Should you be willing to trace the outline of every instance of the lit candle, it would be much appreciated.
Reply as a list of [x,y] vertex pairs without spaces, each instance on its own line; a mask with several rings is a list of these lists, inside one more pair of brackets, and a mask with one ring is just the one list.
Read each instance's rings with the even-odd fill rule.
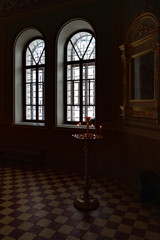
[[87,116],[86,119],[87,123],[86,121],[87,125],[87,136],[89,133],[89,123],[90,117]]
[[79,137],[80,137],[80,131],[79,126],[80,128],[79,122],[77,125]]
[[91,125],[92,133],[92,138],[93,136],[93,129],[94,125],[92,123]]
[[79,122],[79,138],[80,136],[80,130],[81,122]]
[[99,130],[99,134],[101,137],[101,132],[102,126],[101,124]]

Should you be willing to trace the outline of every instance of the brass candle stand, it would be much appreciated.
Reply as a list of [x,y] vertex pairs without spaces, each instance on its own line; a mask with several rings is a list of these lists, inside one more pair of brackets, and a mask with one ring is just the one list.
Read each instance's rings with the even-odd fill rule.
[[99,134],[97,134],[89,133],[89,125],[87,122],[87,133],[80,134],[80,133],[71,135],[73,138],[84,143],[83,149],[84,153],[85,169],[84,178],[84,182],[82,186],[83,191],[82,195],[78,196],[74,201],[74,205],[77,209],[85,211],[87,211],[95,209],[99,207],[99,201],[92,195],[90,195],[89,190],[91,189],[91,185],[89,177],[89,165],[90,151],[91,145],[94,141],[98,140],[102,140],[104,138]]

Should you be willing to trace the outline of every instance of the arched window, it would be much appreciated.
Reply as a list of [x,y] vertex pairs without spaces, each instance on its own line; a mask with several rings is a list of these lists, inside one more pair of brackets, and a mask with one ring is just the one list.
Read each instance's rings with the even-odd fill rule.
[[84,31],[79,31],[70,37],[66,44],[65,53],[65,95],[66,93],[65,102],[65,122],[80,122],[78,121],[85,122],[86,120],[86,115],[94,119],[95,119],[95,38],[92,32]]
[[24,103],[25,101],[24,114],[24,120],[27,121],[34,121],[38,122],[40,121],[44,121],[44,99],[45,77],[45,44],[43,40],[41,39],[35,39],[28,44],[25,51],[25,64],[24,68],[25,76],[25,92],[25,98]]
[[[83,19],[72,19],[63,25],[59,32],[57,36],[56,55],[57,65],[56,63],[57,68],[56,75],[56,111],[55,118],[57,126],[68,127],[75,127],[75,122],[82,117],[82,99],[82,94],[83,92],[81,87],[80,93],[81,91],[81,97],[79,97],[80,104],[79,106],[81,112],[77,113],[80,115],[76,119],[70,118],[69,120],[69,114],[71,115],[71,111],[68,110],[68,120],[67,117],[67,107],[73,110],[74,112],[74,108],[78,107],[71,104],[69,107],[69,102],[72,98],[72,102],[75,94],[75,99],[77,93],[73,94],[72,97],[69,97],[71,90],[67,89],[67,81],[69,85],[74,85],[73,83],[74,81],[69,80],[69,74],[72,74],[71,65],[74,70],[74,64],[72,64],[71,59],[67,59],[67,55],[71,57],[71,53],[76,52],[74,60],[82,64],[80,65],[84,67],[83,73],[84,71],[83,78],[81,74],[81,83],[84,78],[85,79],[84,75],[89,71],[89,64],[92,65],[92,70],[95,63],[95,44],[94,47],[94,59],[93,56],[89,60],[89,53],[94,40],[94,45],[95,43],[94,30],[90,23]],[[90,98],[90,105],[87,103],[84,107],[88,108],[88,114],[90,114],[90,109],[93,109],[92,113],[89,117],[95,117],[95,91],[94,94],[94,104]],[[83,51],[81,48],[81,53],[76,49],[80,45],[84,44],[86,49]],[[73,40],[75,36],[77,38],[77,42]],[[88,37],[83,36],[84,32]],[[84,113],[84,115],[87,114],[87,109]],[[85,51],[87,50],[86,55],[84,55]],[[67,101],[67,93],[68,95],[68,104]],[[86,84],[90,82],[86,80]],[[85,99],[87,95],[83,95]],[[75,44],[75,47],[71,44]],[[84,64],[86,60],[86,65]],[[66,71],[68,67],[68,72]],[[82,87],[80,83],[78,84]],[[92,40],[90,44],[91,38]],[[80,55],[82,54],[85,56]],[[92,76],[93,78],[93,71]],[[87,93],[87,87],[86,90]]]
[[[13,54],[14,58],[14,75],[13,82],[14,86],[13,91],[13,110],[14,108],[13,122],[14,124],[23,125],[40,126],[44,126],[45,124],[44,96],[44,84],[45,80],[44,77],[45,71],[44,73],[45,67],[45,44],[43,38],[43,36],[40,31],[34,28],[28,28],[21,31],[16,38],[14,44]],[[34,110],[36,106],[36,115]],[[36,105],[34,102],[36,98]]]

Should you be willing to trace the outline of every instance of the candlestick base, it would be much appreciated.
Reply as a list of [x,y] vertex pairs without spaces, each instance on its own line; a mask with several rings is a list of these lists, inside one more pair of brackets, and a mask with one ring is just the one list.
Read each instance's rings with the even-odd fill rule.
[[76,139],[84,142],[84,152],[85,166],[84,183],[82,186],[83,190],[83,194],[78,197],[74,200],[74,205],[78,210],[87,211],[93,210],[99,207],[99,202],[96,198],[89,194],[89,189],[90,191],[91,185],[89,179],[88,169],[89,165],[90,146],[91,143],[96,140],[100,140],[104,138],[103,137],[96,134],[90,134],[83,133],[85,134],[76,135],[78,134],[71,135]]
[[74,204],[75,208],[77,208],[79,210],[88,211],[97,209],[99,207],[99,203],[98,199],[95,198],[91,195],[90,194],[86,200],[86,198],[84,194],[83,194],[74,200]]

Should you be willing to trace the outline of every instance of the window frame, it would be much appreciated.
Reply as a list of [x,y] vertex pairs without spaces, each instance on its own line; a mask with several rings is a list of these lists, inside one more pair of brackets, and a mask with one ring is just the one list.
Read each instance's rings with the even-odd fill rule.
[[[77,123],[80,122],[83,124],[85,124],[85,122],[83,120],[83,106],[84,106],[82,102],[83,102],[82,97],[83,99],[83,85],[83,64],[88,63],[93,63],[94,61],[95,71],[95,89],[94,100],[95,104],[94,105],[90,105],[90,104],[87,106],[94,106],[95,108],[95,117],[94,122],[96,118],[96,39],[95,35],[93,31],[88,29],[79,29],[79,30],[72,32],[69,36],[65,42],[64,49],[64,76],[63,81],[64,79],[64,90],[63,88],[64,94],[64,124],[67,124],[72,125]],[[80,104],[78,105],[76,105],[80,107],[80,121],[67,121],[67,66],[70,64],[75,64],[80,65]],[[68,62],[70,63],[68,65],[67,56],[67,47],[70,40],[73,36],[81,32],[85,32],[90,33],[95,40],[95,58],[93,59],[83,59],[72,61]]]
[[[38,101],[37,94],[38,90],[37,85],[38,87],[37,75],[36,78],[36,119],[27,119],[26,116],[26,71],[27,67],[26,62],[26,52],[28,47],[34,40],[39,39],[43,40],[44,42],[44,52],[45,50],[45,42],[43,38],[44,37],[36,36],[38,37],[33,37],[28,40],[24,46],[22,56],[22,75],[23,79],[22,80],[22,91],[23,97],[22,95],[23,107],[23,122],[40,123],[45,123],[45,76],[46,62],[45,64],[37,65],[37,64],[30,66],[28,66],[28,69],[35,68],[36,70],[36,76],[37,74],[37,69],[40,69],[38,68],[43,67],[44,69],[44,75],[43,92],[43,99],[44,105],[43,103],[44,109],[44,120],[39,120],[37,119],[38,115]],[[46,58],[46,53],[45,56]]]

